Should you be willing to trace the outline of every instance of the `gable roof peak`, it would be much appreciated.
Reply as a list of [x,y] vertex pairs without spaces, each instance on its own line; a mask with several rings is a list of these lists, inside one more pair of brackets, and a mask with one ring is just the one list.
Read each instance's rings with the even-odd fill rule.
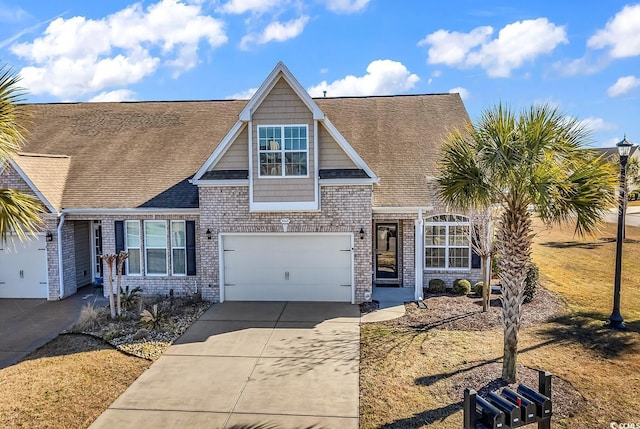
[[313,114],[313,120],[324,120],[324,114],[306,90],[294,76],[283,62],[279,61],[265,80],[254,94],[241,112],[239,116],[240,121],[246,122],[250,120],[253,113],[266,97],[277,82],[282,77],[289,85],[311,111]]

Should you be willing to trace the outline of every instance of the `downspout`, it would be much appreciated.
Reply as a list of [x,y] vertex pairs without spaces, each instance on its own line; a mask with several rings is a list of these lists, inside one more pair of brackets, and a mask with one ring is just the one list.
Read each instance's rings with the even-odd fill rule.
[[414,239],[415,251],[414,259],[415,271],[415,299],[416,301],[423,297],[423,268],[422,270],[423,263],[422,259],[423,245],[423,211],[421,207],[418,211],[418,216],[415,222],[415,235]]
[[64,296],[64,286],[63,261],[62,238],[62,229],[64,224],[65,218],[65,214],[60,212],[58,225],[57,229],[58,249],[59,281],[59,297],[61,300]]

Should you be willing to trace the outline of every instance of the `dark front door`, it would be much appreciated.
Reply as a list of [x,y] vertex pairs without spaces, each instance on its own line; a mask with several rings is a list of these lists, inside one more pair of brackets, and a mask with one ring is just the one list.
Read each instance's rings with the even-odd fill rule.
[[376,223],[375,230],[376,274],[376,278],[381,279],[398,279],[398,261],[397,256],[398,246],[397,237],[398,223]]

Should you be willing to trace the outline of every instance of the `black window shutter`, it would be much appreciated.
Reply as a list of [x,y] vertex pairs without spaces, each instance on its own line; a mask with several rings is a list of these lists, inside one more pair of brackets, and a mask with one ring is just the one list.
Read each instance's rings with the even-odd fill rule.
[[479,255],[472,249],[472,259],[471,261],[472,269],[477,269],[481,268],[481,259]]
[[187,271],[187,275],[196,275],[196,260],[195,225],[195,221],[186,221],[186,255]]
[[[125,250],[124,224],[124,221],[115,221],[115,239],[116,255]],[[123,274],[127,275],[126,274],[126,265],[123,266]]]

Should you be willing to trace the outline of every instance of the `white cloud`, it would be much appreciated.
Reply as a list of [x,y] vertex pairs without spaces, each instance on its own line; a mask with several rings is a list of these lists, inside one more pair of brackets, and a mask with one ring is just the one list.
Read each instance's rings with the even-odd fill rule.
[[581,58],[557,62],[552,67],[564,76],[587,75],[596,73],[608,66],[609,60],[605,58],[601,58],[594,61],[586,56]]
[[579,121],[581,125],[588,129],[592,131],[596,131],[611,130],[617,128],[615,124],[607,122],[602,118],[592,116]]
[[266,12],[285,3],[285,0],[230,0],[217,9],[219,12],[231,14],[242,14],[247,12],[258,13],[258,14]]
[[366,8],[370,0],[323,0],[324,4],[325,4],[327,9],[333,12],[338,13],[352,13],[361,11]]
[[470,93],[466,88],[462,87],[456,87],[451,89],[447,92],[452,93],[458,93],[463,100],[467,100],[470,96]]
[[402,63],[390,60],[375,60],[368,65],[365,76],[359,76],[349,75],[343,78],[330,83],[323,81],[319,84],[308,89],[309,93],[315,97],[319,97],[323,95],[323,91],[327,91],[327,95],[332,97],[339,96],[351,96],[384,95],[401,93],[411,89],[419,81],[419,77],[415,74],[411,74],[407,68]]
[[88,100],[90,102],[111,102],[130,101],[134,101],[135,92],[130,90],[124,89],[109,91],[103,92],[93,97]]
[[237,99],[235,100],[249,99],[253,96],[258,89],[259,88],[250,88],[250,89],[236,93],[233,94],[226,97],[226,99]]
[[607,95],[610,97],[614,97],[622,95],[627,93],[640,85],[640,78],[631,75],[629,76],[621,77],[611,86],[607,90]]
[[587,46],[596,49],[610,48],[609,55],[614,58],[622,58],[640,55],[640,4],[634,5],[627,5],[611,19],[606,23],[605,28],[597,31],[587,42]]
[[137,82],[155,72],[161,64],[173,68],[174,75],[197,66],[199,45],[203,42],[214,48],[226,43],[227,39],[222,22],[202,13],[200,6],[196,4],[188,4],[178,0],[162,0],[145,8],[138,3],[98,20],[78,16],[67,19],[57,18],[50,23],[41,36],[30,42],[16,44],[11,47],[12,52],[31,63],[21,71],[23,78],[22,84],[33,94],[47,93],[65,99],[69,99],[115,86],[124,86]]
[[519,68],[526,62],[532,61],[541,55],[551,53],[560,43],[568,43],[565,28],[551,23],[545,18],[519,21],[507,25],[500,30],[496,38],[490,39],[495,30],[490,26],[477,27],[468,33],[452,32],[445,30],[440,30],[428,35],[418,42],[419,46],[428,45],[428,64],[444,64],[452,67],[467,68],[479,66],[485,70],[490,77],[509,77],[512,71]]
[[242,37],[240,45],[241,49],[248,49],[252,44],[262,45],[273,41],[282,42],[296,37],[302,33],[309,20],[309,16],[303,16],[283,23],[276,21],[271,23],[264,29],[262,33],[258,34],[251,33]]
[[470,33],[451,32],[441,29],[427,36],[418,42],[418,46],[429,45],[428,56],[428,63],[433,64],[444,64],[450,66],[457,66],[464,63],[470,50],[475,47],[486,43],[493,31],[493,27],[488,26],[474,28]]
[[22,8],[18,6],[10,6],[0,3],[0,22],[15,24],[16,22],[20,22],[30,18],[29,13]]

